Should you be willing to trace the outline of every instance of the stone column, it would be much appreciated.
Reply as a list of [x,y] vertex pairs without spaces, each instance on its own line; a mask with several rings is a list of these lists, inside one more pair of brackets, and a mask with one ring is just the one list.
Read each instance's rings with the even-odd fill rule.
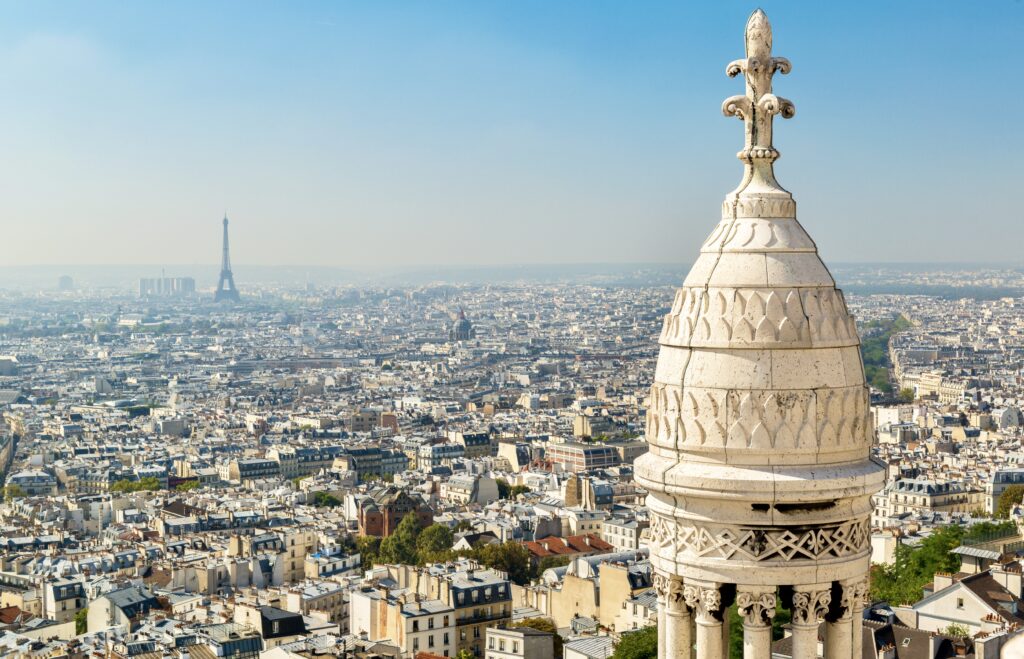
[[863,613],[865,606],[865,602],[868,592],[868,579],[863,579],[855,583],[853,590],[853,598],[851,604],[851,655],[856,658],[861,658],[863,649]]
[[771,623],[776,611],[777,596],[774,590],[763,589],[740,586],[737,593],[736,600],[738,611],[743,621],[743,659],[771,659]]
[[[659,648],[664,648],[658,651],[661,657],[689,657],[693,642],[691,632],[691,618],[690,611],[684,599],[684,587],[681,579],[676,576],[656,575],[655,585],[659,598]],[[661,604],[664,597],[664,606]]]
[[722,618],[721,593],[718,584],[687,584],[684,588],[684,598],[688,605],[695,610],[696,630],[696,656],[700,659],[727,659],[726,651],[728,647],[724,642]]
[[831,601],[831,584],[794,585],[792,600],[792,659],[818,659],[817,646],[819,619],[826,615]]
[[830,615],[826,617],[825,644],[825,656],[843,658],[853,656],[852,610],[855,593],[856,583],[851,581],[840,582],[840,601],[838,607],[834,607]]
[[665,648],[667,648],[665,634],[667,626],[667,584],[668,578],[655,571],[652,576],[652,584],[656,595],[657,609],[657,646],[661,651],[663,656],[665,656]]

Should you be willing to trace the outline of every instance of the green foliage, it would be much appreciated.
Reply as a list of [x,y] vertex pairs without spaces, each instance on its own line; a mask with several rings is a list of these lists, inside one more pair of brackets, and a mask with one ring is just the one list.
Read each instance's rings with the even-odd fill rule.
[[4,498],[5,502],[10,502],[15,499],[27,496],[27,493],[21,487],[16,484],[12,484],[3,488]]
[[380,559],[384,562],[398,564],[415,564],[418,558],[416,548],[416,543],[420,530],[417,517],[413,514],[407,514],[401,521],[391,535],[383,539],[380,546]]
[[558,633],[557,628],[552,619],[541,617],[535,617],[531,618],[526,618],[512,625],[513,628],[531,628],[536,630],[553,634],[554,640],[554,657],[561,657],[563,654],[563,640]]
[[161,489],[160,481],[154,477],[146,477],[136,481],[125,479],[119,480],[113,483],[110,487],[110,492],[115,493],[131,493],[143,491],[155,491]]
[[186,492],[200,488],[201,486],[198,480],[189,480],[178,484],[175,488],[176,491],[181,492]]
[[[729,619],[729,659],[743,659],[743,620],[739,614],[737,605],[735,603],[726,611]],[[781,600],[777,605],[775,615],[772,619],[772,641],[782,639],[785,632],[784,627],[791,622],[791,611],[787,608],[783,608]]]
[[519,585],[526,585],[530,583],[531,567],[531,558],[527,549],[522,545],[512,540],[503,544],[495,543],[479,546],[463,554],[469,556],[482,565],[506,572],[510,580]]
[[1017,527],[1015,522],[1009,520],[1001,522],[980,522],[973,525],[970,528],[965,534],[962,542],[966,544],[970,541],[980,541],[992,538],[999,538],[1008,536],[1017,533]]
[[535,576],[539,577],[545,570],[564,566],[569,564],[572,559],[567,556],[546,556],[539,561],[535,572]]
[[865,325],[861,345],[862,357],[867,381],[875,388],[888,393],[892,393],[892,385],[889,379],[889,370],[888,343],[891,336],[912,326],[901,314],[894,318],[886,320],[873,321]]
[[531,492],[530,487],[525,485],[513,485],[510,491],[510,498],[514,499],[521,494],[525,494]]
[[912,388],[901,388],[898,394],[899,402],[904,403],[912,403],[914,400],[914,392]]
[[317,507],[324,507],[333,508],[339,506],[342,502],[336,497],[326,492],[321,491],[314,494],[312,504]]
[[936,572],[956,573],[960,568],[960,560],[958,555],[950,551],[959,546],[965,534],[960,526],[948,526],[937,530],[915,547],[903,544],[897,547],[893,564],[889,565],[876,565],[871,567],[871,598],[877,600],[885,600],[892,604],[913,603],[921,599],[923,586],[932,580]]
[[477,659],[477,658],[470,649],[463,648],[456,653],[455,659]]
[[636,631],[628,632],[622,634],[618,644],[616,645],[612,659],[658,659],[658,631],[656,626],[648,626]]
[[76,635],[83,635],[87,633],[88,629],[87,618],[88,620],[88,607],[86,607],[77,612],[74,617],[75,629]]
[[416,547],[418,562],[422,564],[447,560],[450,556],[450,551],[454,542],[454,535],[450,528],[442,524],[435,523],[421,531],[416,540]]
[[374,564],[380,562],[380,555],[382,539],[376,536],[359,536],[354,539],[355,550],[360,554],[362,566],[367,569]]
[[301,476],[290,479],[296,489],[301,489],[301,481],[306,479],[310,477],[309,475],[304,475],[306,476]]
[[998,500],[995,516],[1002,519],[1007,519],[1014,506],[1021,504],[1024,497],[1024,486],[1020,485],[1009,485],[1001,494]]
[[527,485],[511,485],[504,478],[500,478],[496,480],[500,499],[515,499],[518,495],[531,492],[531,490]]
[[469,532],[473,530],[473,524],[467,520],[461,519],[456,525],[454,529],[455,532]]
[[965,626],[956,623],[952,623],[941,632],[948,636],[956,638],[966,638],[970,636],[970,630]]

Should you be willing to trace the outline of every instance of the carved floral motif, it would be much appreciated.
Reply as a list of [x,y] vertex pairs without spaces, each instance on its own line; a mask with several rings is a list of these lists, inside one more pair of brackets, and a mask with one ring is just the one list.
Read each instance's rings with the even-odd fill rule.
[[777,597],[775,592],[750,592],[741,590],[737,593],[736,601],[739,614],[744,618],[744,623],[750,626],[770,624],[771,620],[774,616],[776,611]]
[[792,619],[795,624],[817,624],[818,620],[824,617],[828,611],[831,600],[831,593],[829,589],[815,590],[808,590],[796,589],[793,594]]

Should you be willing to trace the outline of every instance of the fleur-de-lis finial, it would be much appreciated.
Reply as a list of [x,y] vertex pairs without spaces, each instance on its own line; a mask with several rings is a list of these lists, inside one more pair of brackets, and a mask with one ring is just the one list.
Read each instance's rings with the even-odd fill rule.
[[776,113],[787,119],[795,115],[795,107],[793,103],[772,93],[772,77],[777,72],[788,74],[792,66],[786,58],[771,56],[772,38],[771,26],[766,15],[760,8],[749,17],[745,32],[745,58],[731,62],[726,68],[727,76],[734,77],[742,73],[746,80],[746,94],[729,97],[723,102],[722,109],[725,116],[736,116],[745,122],[745,148],[737,155],[747,166],[746,182],[760,178],[759,182],[768,188],[780,189],[774,178],[772,163],[780,156],[772,142],[772,123]]

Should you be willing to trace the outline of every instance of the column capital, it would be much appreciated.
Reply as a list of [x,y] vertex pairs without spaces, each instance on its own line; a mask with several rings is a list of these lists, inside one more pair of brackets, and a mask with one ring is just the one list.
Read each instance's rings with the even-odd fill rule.
[[819,620],[827,614],[831,601],[831,584],[794,585],[792,600],[792,621],[794,625],[816,626]]
[[749,588],[740,586],[736,596],[736,600],[738,611],[744,622],[744,626],[766,626],[771,624],[771,619],[775,616],[777,601],[777,596],[774,589],[765,589]]
[[688,606],[695,609],[699,615],[714,616],[720,611],[722,602],[720,584],[714,584],[694,582],[687,582],[683,588],[683,598]]
[[[851,610],[856,611],[862,611],[867,603],[869,595],[869,582],[867,578],[862,578],[851,582]],[[847,583],[843,583],[845,593]]]
[[655,573],[653,583],[659,602],[663,602],[667,613],[679,615],[688,613],[687,608],[687,603],[684,597],[684,586],[681,578],[674,575],[663,575]]

